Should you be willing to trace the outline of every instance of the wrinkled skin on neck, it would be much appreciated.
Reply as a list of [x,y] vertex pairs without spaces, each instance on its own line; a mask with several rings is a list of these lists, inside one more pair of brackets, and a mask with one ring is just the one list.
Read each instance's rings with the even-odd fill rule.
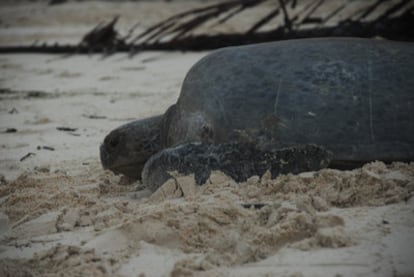
[[161,150],[160,139],[160,124],[161,126],[163,115],[153,117],[135,121],[121,126],[110,132],[105,138],[100,147],[100,156],[103,167],[112,171],[118,174],[120,173],[135,179],[140,179],[142,170],[146,161],[153,155]]

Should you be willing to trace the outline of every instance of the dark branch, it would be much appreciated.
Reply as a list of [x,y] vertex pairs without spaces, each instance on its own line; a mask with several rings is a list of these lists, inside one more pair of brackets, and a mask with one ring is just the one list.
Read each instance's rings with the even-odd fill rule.
[[[0,47],[0,53],[22,52],[53,53],[90,53],[99,52],[109,54],[116,52],[128,52],[132,54],[142,50],[207,50],[228,46],[298,38],[342,36],[367,37],[374,37],[378,36],[388,39],[410,41],[414,41],[414,13],[409,0],[402,0],[396,4],[379,0],[368,6],[355,12],[333,26],[326,26],[326,22],[341,12],[347,6],[343,4],[325,16],[315,12],[324,4],[324,0],[309,3],[295,10],[298,0],[278,0],[279,4],[262,18],[255,22],[243,33],[233,33],[209,35],[205,34],[194,35],[194,31],[202,25],[215,20],[217,24],[221,24],[245,10],[269,1],[278,2],[274,0],[233,0],[183,12],[170,17],[156,24],[134,38],[130,39],[137,25],[132,27],[125,36],[121,37],[115,28],[118,17],[113,18],[108,24],[100,23],[83,37],[82,41],[77,45],[39,45],[8,47]],[[276,26],[270,31],[260,31],[260,29],[278,16],[283,16],[284,22],[281,26]],[[375,19],[370,21],[364,20],[376,10],[379,5],[387,5],[387,9]],[[310,29],[308,23],[316,23]],[[288,14],[288,7],[294,10]]]

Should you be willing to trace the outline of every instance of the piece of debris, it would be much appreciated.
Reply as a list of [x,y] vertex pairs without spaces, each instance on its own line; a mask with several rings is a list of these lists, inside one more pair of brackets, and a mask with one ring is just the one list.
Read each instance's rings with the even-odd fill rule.
[[159,57],[148,57],[150,58],[146,58],[141,61],[142,63],[146,63],[159,60]]
[[38,172],[47,173],[51,172],[50,171],[50,168],[46,166],[42,167],[36,167],[38,166],[34,167],[34,170]]
[[77,130],[78,128],[62,127],[56,127],[57,130],[62,131],[69,132],[73,132]]
[[48,146],[37,146],[37,150],[42,150],[43,149],[44,150],[55,151],[55,148]]
[[82,116],[86,118],[93,119],[104,119],[108,118],[106,116],[90,115],[83,114]]
[[15,128],[7,128],[4,133],[16,133],[17,131],[17,129]]
[[50,96],[47,92],[41,91],[28,91],[27,93],[26,91],[26,96],[24,97],[25,99],[32,98],[46,98]]
[[[392,40],[410,41],[414,40],[413,24],[414,20],[414,11],[410,0],[392,1],[371,0],[367,1],[352,1],[346,5],[343,0],[325,1],[307,1],[309,4],[297,5],[297,0],[228,0],[205,5],[180,12],[158,22],[141,32],[134,34],[140,23],[133,25],[126,35],[122,35],[114,28],[120,16],[116,16],[107,21],[98,23],[93,29],[87,32],[78,44],[49,44],[36,42],[31,45],[22,45],[0,46],[0,53],[22,53],[26,52],[47,53],[65,53],[69,54],[101,52],[107,56],[117,52],[128,52],[130,57],[141,51],[148,50],[210,50],[228,46],[248,44],[289,39],[319,37],[379,37]],[[210,33],[202,30],[207,26],[215,27],[224,24],[233,18],[242,17],[247,12],[259,6],[269,6],[268,11],[253,21],[245,23],[242,30],[235,32],[215,32]],[[49,5],[59,4],[68,0],[49,0]],[[355,12],[349,13],[350,9]]]
[[15,114],[19,113],[17,109],[16,108],[13,108],[7,113],[11,114]]
[[20,162],[22,162],[28,158],[37,155],[34,153],[30,152],[28,153],[24,156],[21,158],[20,157]]
[[144,70],[147,68],[144,66],[135,66],[137,67],[132,66],[130,67],[121,67],[122,70],[129,71],[137,71]]
[[106,23],[101,22],[83,37],[79,45],[80,48],[86,48],[92,51],[96,50],[115,51],[119,47],[125,46],[125,42],[123,38],[121,38],[119,34],[114,27],[118,20],[120,16],[115,16],[110,22]]

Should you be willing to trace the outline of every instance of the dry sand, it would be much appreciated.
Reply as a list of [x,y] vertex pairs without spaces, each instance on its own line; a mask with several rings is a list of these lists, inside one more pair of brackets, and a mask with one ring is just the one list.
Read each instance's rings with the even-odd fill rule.
[[[100,56],[0,55],[0,276],[301,276],[414,276],[414,164],[396,163],[391,165],[375,162],[353,171],[324,170],[280,177],[271,181],[267,175],[253,177],[243,183],[236,183],[219,172],[214,173],[203,187],[194,186],[193,176],[177,176],[152,195],[137,182],[133,183],[100,168],[98,148],[106,133],[117,126],[132,120],[162,113],[178,96],[181,83],[188,68],[206,53],[146,52],[129,59],[126,55],[119,54],[104,58]],[[26,38],[9,31],[0,35],[1,40],[13,33],[17,42]],[[107,4],[91,2],[108,13]],[[73,131],[59,131],[57,127],[73,128]],[[37,4],[30,4],[33,10],[41,10]],[[69,10],[78,4],[71,3],[66,6]],[[5,132],[13,127],[18,132]],[[29,152],[33,154],[20,162]],[[23,9],[21,17],[29,10]]]

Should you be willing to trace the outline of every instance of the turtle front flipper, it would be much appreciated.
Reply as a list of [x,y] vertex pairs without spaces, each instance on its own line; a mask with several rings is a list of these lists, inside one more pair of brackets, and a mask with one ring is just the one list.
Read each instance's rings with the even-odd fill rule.
[[261,151],[256,145],[252,144],[229,143],[219,144],[187,143],[172,148],[164,149],[149,159],[145,165],[142,174],[142,181],[151,191],[155,191],[166,181],[173,177],[168,173],[175,171],[183,175],[194,174],[196,183],[200,185],[204,184],[210,176],[211,171],[219,170],[231,177],[238,182],[242,182],[255,175],[261,176],[268,170],[270,170],[272,179],[276,177],[280,174],[292,173],[296,174],[301,172],[318,170],[328,166],[332,157],[332,153],[322,147],[310,144],[294,146],[280,149]]

